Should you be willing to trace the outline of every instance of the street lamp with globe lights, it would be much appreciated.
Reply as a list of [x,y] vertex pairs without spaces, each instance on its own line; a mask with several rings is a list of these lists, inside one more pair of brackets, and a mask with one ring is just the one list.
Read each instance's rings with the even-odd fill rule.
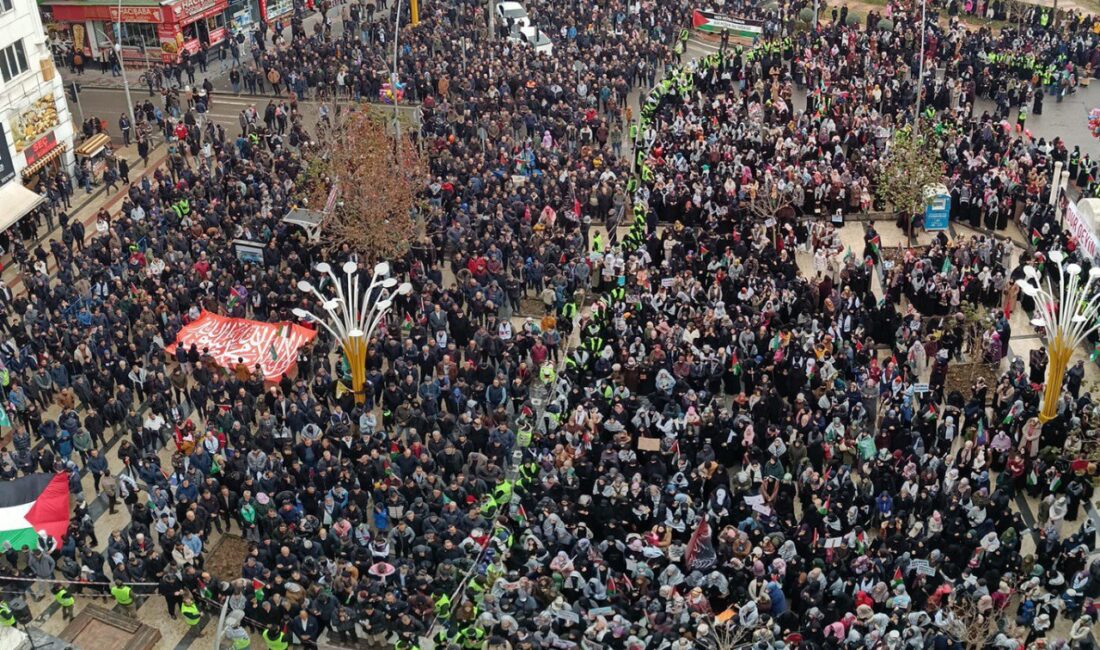
[[[349,261],[342,264],[343,280],[339,280],[330,263],[320,262],[314,267],[317,271],[328,275],[335,292],[333,296],[325,296],[307,280],[300,280],[297,285],[299,289],[316,297],[325,314],[323,318],[305,309],[296,308],[291,311],[297,318],[316,322],[339,341],[348,361],[352,377],[352,387],[357,404],[365,403],[365,367],[367,344],[376,328],[383,320],[391,308],[394,296],[410,294],[413,286],[407,282],[399,284],[397,279],[390,276],[390,266],[388,262],[381,262],[375,265],[370,284],[361,293],[358,272],[358,262]],[[379,290],[378,297],[373,297],[374,290]]]
[[1050,252],[1048,257],[1058,268],[1059,285],[1055,291],[1049,278],[1044,278],[1035,267],[1028,265],[1023,268],[1025,277],[1016,281],[1020,289],[1036,302],[1036,317],[1030,321],[1034,326],[1044,328],[1048,339],[1048,365],[1039,420],[1045,423],[1055,418],[1064,376],[1074,349],[1100,328],[1100,300],[1089,300],[1093,282],[1100,278],[1100,267],[1092,267],[1085,282],[1081,283],[1082,267],[1075,263],[1067,263],[1064,252],[1056,250]]

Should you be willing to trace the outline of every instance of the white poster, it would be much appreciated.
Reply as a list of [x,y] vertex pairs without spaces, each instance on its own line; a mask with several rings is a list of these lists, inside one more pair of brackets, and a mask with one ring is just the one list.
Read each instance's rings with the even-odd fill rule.
[[1067,202],[1065,218],[1065,227],[1075,238],[1082,254],[1089,258],[1094,259],[1100,256],[1100,241],[1091,225],[1079,212],[1074,202]]

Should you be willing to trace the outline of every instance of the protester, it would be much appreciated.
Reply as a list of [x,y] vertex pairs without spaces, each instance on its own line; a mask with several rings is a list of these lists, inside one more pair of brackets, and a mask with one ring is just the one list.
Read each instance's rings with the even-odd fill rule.
[[[980,644],[1018,648],[1064,623],[1066,642],[1087,648],[1100,588],[1092,510],[1097,408],[1075,369],[1055,420],[1040,425],[1037,416],[1045,359],[1012,360],[994,385],[948,391],[947,371],[962,358],[979,357],[998,368],[1011,351],[1010,313],[1035,306],[1010,288],[1022,271],[997,233],[1014,220],[1035,237],[1038,257],[1076,248],[1042,206],[1049,165],[1072,155],[1006,125],[1007,109],[1049,92],[1051,66],[1073,75],[1097,54],[1087,23],[970,32],[957,20],[931,24],[925,55],[946,70],[918,88],[919,14],[893,1],[859,25],[836,13],[817,30],[788,35],[774,17],[738,2],[724,7],[768,22],[758,43],[691,60],[680,34],[687,3],[570,3],[536,0],[525,8],[556,43],[552,55],[481,34],[482,3],[422,6],[420,26],[402,31],[399,88],[392,88],[379,6],[353,3],[313,24],[260,25],[240,77],[246,90],[277,95],[241,111],[238,134],[201,119],[203,99],[173,90],[136,106],[135,134],[155,123],[170,143],[166,163],[119,188],[124,199],[99,214],[93,231],[21,268],[24,291],[3,302],[10,334],[1,349],[14,436],[0,456],[0,478],[50,471],[90,470],[113,512],[120,496],[130,517],[100,555],[84,511],[57,549],[12,549],[0,567],[0,582],[16,577],[19,562],[43,581],[72,563],[89,588],[110,594],[127,613],[155,593],[194,627],[228,604],[230,639],[246,648],[249,628],[270,647],[332,643],[414,647],[429,636],[437,647],[713,648],[722,626],[757,647],[955,647],[984,616],[1019,625],[994,628]],[[336,135],[347,99],[398,100],[398,90],[422,105],[419,133],[430,171],[422,212],[424,232],[392,269],[412,286],[368,343],[365,404],[339,389],[351,374],[324,333],[297,357],[294,371],[272,383],[243,361],[224,369],[200,346],[163,351],[203,311],[270,322],[296,321],[292,309],[319,307],[296,284],[325,282],[315,263],[370,265],[345,250],[328,251],[282,220],[296,202],[306,159]],[[924,127],[939,138],[956,222],[982,230],[888,257],[872,224],[857,251],[840,244],[845,215],[880,209],[874,183],[892,133],[915,120],[918,94]],[[213,530],[241,535],[250,545],[239,575],[205,572]],[[206,65],[204,52],[166,68],[168,88]],[[311,134],[302,115],[304,99],[323,101],[325,118]],[[997,115],[972,115],[977,95],[996,99]],[[241,238],[261,243],[261,261],[236,254]],[[1038,35],[1030,59],[1018,56],[1017,39]],[[48,415],[54,394],[79,406]],[[964,310],[989,315],[982,328],[957,316]],[[782,205],[762,220],[759,205],[773,199]],[[122,472],[107,472],[106,453],[121,460]],[[156,453],[171,438],[171,463]]]

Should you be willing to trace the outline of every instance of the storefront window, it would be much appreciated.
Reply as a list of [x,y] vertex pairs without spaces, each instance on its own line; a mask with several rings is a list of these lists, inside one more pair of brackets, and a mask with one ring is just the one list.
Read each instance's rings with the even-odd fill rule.
[[284,15],[292,11],[293,7],[293,0],[268,0],[267,5],[267,18],[270,20]]
[[207,18],[208,31],[212,32],[218,29],[225,27],[225,14],[220,13]]
[[152,24],[142,23],[122,23],[121,34],[121,42],[124,46],[131,47],[150,47],[159,48],[159,41],[156,31],[156,26]]

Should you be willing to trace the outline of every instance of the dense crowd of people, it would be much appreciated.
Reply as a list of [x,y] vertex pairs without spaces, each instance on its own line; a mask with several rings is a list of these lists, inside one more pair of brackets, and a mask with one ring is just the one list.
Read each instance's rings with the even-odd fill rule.
[[[202,310],[272,322],[294,320],[292,309],[315,306],[295,288],[300,278],[322,283],[315,262],[346,263],[348,251],[327,251],[284,222],[316,139],[304,123],[301,98],[376,97],[386,82],[384,30],[370,28],[383,7],[354,3],[329,10],[308,30],[300,17],[253,38],[249,91],[266,79],[280,99],[242,112],[239,134],[200,119],[202,97],[139,105],[139,123],[157,123],[171,143],[166,164],[128,185],[118,212],[102,210],[86,236],[63,238],[40,263],[20,269],[24,291],[0,290],[11,441],[0,453],[0,477],[69,470],[77,503],[69,533],[57,547],[6,550],[0,578],[8,591],[55,581],[69,594],[108,592],[128,611],[135,596],[159,594],[191,624],[228,601],[233,647],[255,643],[387,647],[534,648],[713,649],[727,642],[774,648],[1093,646],[1100,578],[1093,519],[1097,409],[1079,364],[1069,371],[1056,419],[1037,418],[1045,358],[1009,362],[1010,313],[1031,306],[1011,288],[1020,273],[1009,245],[989,234],[947,239],[888,260],[873,224],[866,226],[861,251],[839,245],[844,215],[876,207],[875,177],[893,133],[919,117],[939,143],[956,222],[997,232],[1014,220],[1031,232],[1039,258],[1054,248],[1081,257],[1041,204],[1050,163],[1073,155],[972,108],[977,94],[1013,105],[1072,87],[1042,77],[1087,70],[1098,45],[1085,23],[966,33],[958,20],[930,28],[926,56],[947,72],[918,81],[920,16],[894,2],[862,23],[824,14],[819,30],[785,34],[773,24],[766,38],[701,58],[682,56],[687,3],[583,4],[538,0],[525,4],[532,19],[556,41],[552,55],[479,33],[482,4],[463,1],[421,8],[421,24],[403,31],[401,83],[423,105],[421,140],[431,170],[422,215],[425,234],[392,271],[414,285],[368,345],[365,402],[337,389],[346,370],[325,334],[300,354],[292,374],[272,383],[244,364],[222,369],[198,346],[162,351]],[[121,500],[131,522],[99,546],[80,474],[88,473],[112,512]],[[215,576],[206,564],[215,531],[243,536],[249,549],[239,572]],[[997,384],[950,385],[948,371],[964,357],[996,368]],[[241,238],[262,243],[262,261],[242,261],[233,246]],[[1032,47],[1030,67],[1010,59],[1025,36]],[[990,313],[987,330],[973,333],[970,310]]]

